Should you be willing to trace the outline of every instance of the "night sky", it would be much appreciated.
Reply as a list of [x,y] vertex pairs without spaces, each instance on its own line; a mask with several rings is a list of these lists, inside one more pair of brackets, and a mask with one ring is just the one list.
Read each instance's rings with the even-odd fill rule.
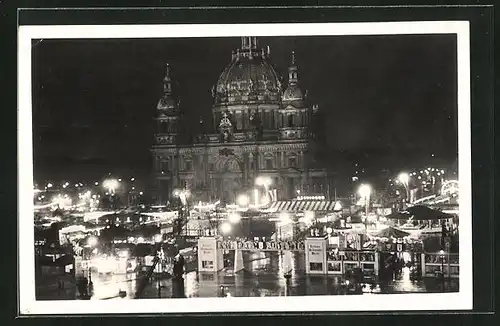
[[[146,178],[153,168],[149,149],[153,142],[155,106],[161,95],[165,63],[170,62],[188,126],[193,130],[201,116],[208,122],[211,117],[211,89],[223,69],[231,60],[231,51],[240,46],[240,38],[186,38],[182,39],[100,40],[38,40],[33,42],[33,85],[34,169],[36,181],[51,180],[96,180],[109,173]],[[414,35],[408,36],[265,37],[259,38],[259,47],[270,46],[272,62],[285,78],[291,51],[295,49],[301,87],[308,90],[310,103],[318,104],[324,117],[326,143],[320,151],[327,167],[346,172],[356,163],[366,168],[397,170],[431,163],[452,164],[457,158],[456,39],[455,35]]]

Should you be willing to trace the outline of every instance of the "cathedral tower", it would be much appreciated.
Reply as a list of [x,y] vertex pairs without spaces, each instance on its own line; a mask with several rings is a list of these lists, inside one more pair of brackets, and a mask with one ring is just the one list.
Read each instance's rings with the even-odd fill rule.
[[[167,63],[165,67],[165,75],[163,81],[163,94],[158,103],[156,109],[156,114],[155,118],[157,126],[155,137],[155,148],[174,147],[178,146],[179,141],[181,112],[179,100],[175,95],[173,88],[173,83],[170,65]],[[156,201],[159,203],[165,203],[170,196],[173,186],[179,183],[177,164],[176,160],[177,154],[173,153],[168,154],[159,152],[154,157],[154,167],[156,178]]]

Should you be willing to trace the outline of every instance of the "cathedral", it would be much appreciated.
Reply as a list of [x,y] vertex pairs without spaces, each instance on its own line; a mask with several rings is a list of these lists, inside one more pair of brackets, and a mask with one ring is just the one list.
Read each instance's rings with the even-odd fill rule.
[[[314,157],[307,151],[315,137],[311,125],[319,106],[308,104],[307,93],[301,88],[299,69],[292,51],[285,85],[271,62],[270,49],[259,49],[257,37],[241,37],[241,48],[233,51],[230,63],[224,68],[212,90],[213,102],[211,131],[198,134],[189,145],[180,141],[181,108],[172,85],[171,68],[167,65],[164,81],[164,93],[157,105],[156,115],[157,127],[152,151],[154,162],[156,189],[156,202],[162,205],[171,199],[176,189],[188,190],[193,201],[234,203],[239,195],[245,194],[252,198],[255,191],[272,191],[274,200],[292,199],[298,195],[316,194],[327,195],[328,181],[326,170],[316,166]],[[256,183],[258,176],[270,181],[269,189],[260,189]]]

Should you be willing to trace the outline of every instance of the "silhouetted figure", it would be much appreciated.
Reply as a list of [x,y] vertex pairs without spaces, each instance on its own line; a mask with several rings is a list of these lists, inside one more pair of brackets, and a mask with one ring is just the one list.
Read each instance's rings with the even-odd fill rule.
[[181,275],[181,277],[173,278],[172,281],[172,298],[183,298],[187,297],[185,295],[184,280]]
[[124,291],[120,289],[119,288],[118,296],[121,298],[125,298],[127,294],[126,291]]
[[87,278],[83,277],[78,280],[77,288],[79,293],[82,298],[88,297],[88,282]]
[[182,278],[182,276],[184,272],[184,267],[185,261],[183,256],[179,253],[175,256],[174,260],[173,273],[173,278]]
[[88,286],[88,294],[91,295],[93,294],[93,288],[94,290],[93,282],[91,281],[89,281]]

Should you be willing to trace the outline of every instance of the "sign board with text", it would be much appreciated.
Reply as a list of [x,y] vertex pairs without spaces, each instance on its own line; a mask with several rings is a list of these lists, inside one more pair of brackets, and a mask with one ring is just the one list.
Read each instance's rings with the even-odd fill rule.
[[306,274],[327,274],[327,257],[326,252],[327,244],[327,240],[322,238],[309,238],[305,240],[306,263]]
[[198,240],[198,271],[203,272],[216,272],[223,268],[223,257],[222,250],[219,250],[216,239],[212,237],[203,237]]
[[239,241],[227,241],[217,241],[217,249],[226,250],[237,250],[235,249],[244,250],[273,251],[279,251],[283,250],[292,251],[305,251],[305,245],[303,241]]

